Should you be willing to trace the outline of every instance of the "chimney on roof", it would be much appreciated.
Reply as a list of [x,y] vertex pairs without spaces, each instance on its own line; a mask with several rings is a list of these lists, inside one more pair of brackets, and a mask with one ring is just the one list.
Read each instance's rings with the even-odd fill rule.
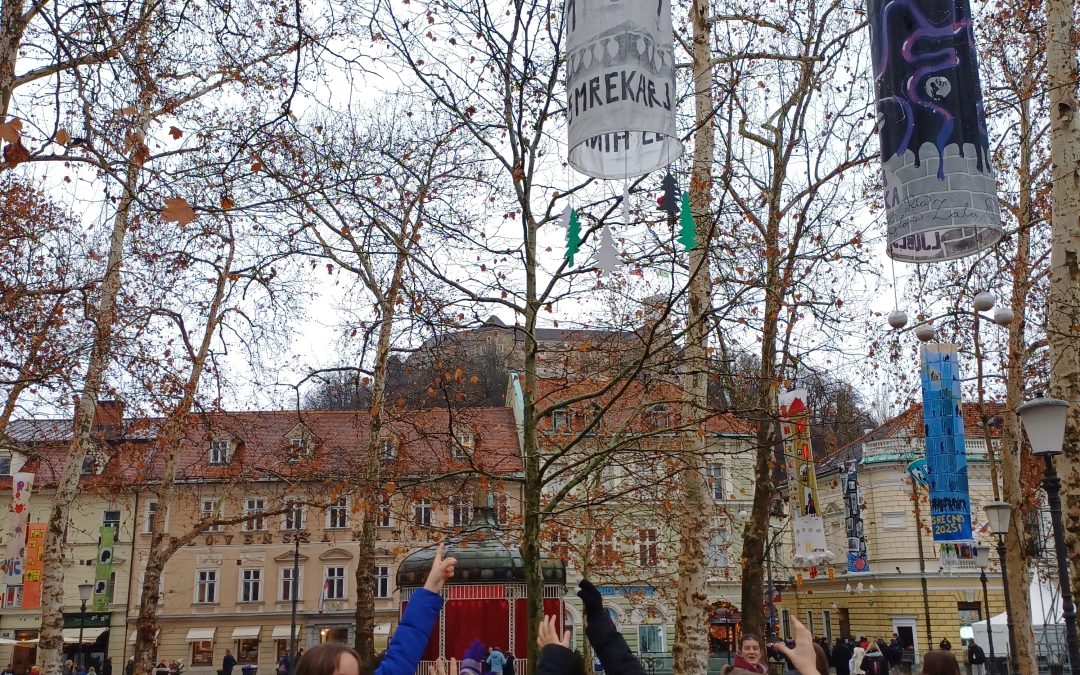
[[96,405],[93,422],[93,431],[100,434],[107,439],[115,439],[120,435],[123,425],[123,417],[125,405],[122,400],[116,399],[114,400],[99,400]]

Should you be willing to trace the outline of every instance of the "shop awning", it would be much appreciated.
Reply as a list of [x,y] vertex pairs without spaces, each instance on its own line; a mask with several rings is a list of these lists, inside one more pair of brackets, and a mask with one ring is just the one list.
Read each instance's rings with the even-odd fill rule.
[[252,627],[238,627],[234,628],[231,638],[234,640],[243,639],[258,639],[261,631],[261,626],[254,626]]
[[[106,627],[97,626],[99,627],[87,627],[82,629],[82,640],[83,644],[95,642],[100,635],[109,629]],[[63,631],[64,644],[79,644],[80,640],[80,629],[76,628],[65,628]]]
[[[274,627],[272,634],[272,639],[279,640],[288,640],[290,637],[290,625],[279,625]],[[296,629],[297,636],[299,636],[302,627],[297,624]]]
[[204,628],[190,628],[187,634],[187,641],[189,642],[214,640],[215,627],[206,627]]

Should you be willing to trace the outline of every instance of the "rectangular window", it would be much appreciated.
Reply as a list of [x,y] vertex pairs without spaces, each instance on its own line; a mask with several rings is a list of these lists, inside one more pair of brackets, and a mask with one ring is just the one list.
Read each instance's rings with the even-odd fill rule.
[[414,505],[414,524],[418,526],[432,526],[432,511],[431,500],[427,498],[423,498],[416,501]]
[[453,459],[466,459],[471,456],[474,448],[474,435],[470,430],[460,429],[455,432],[452,453]]
[[[204,521],[208,521],[222,518],[221,517],[218,500],[210,498],[200,500],[200,519]],[[219,532],[223,527],[219,524],[209,524],[202,530],[205,532]]]
[[639,565],[643,568],[655,568],[658,562],[657,541],[657,530],[652,528],[644,528],[639,530],[638,546],[639,560]]
[[608,492],[615,492],[619,487],[619,482],[618,468],[613,464],[605,464],[601,469],[600,474],[601,488]]
[[504,494],[495,495],[495,505],[494,514],[497,525],[504,526],[509,525],[509,500],[508,495]]
[[639,651],[643,654],[659,654],[664,653],[664,629],[663,625],[639,625],[638,629],[639,635]]
[[329,506],[327,525],[328,529],[340,529],[348,527],[348,498],[343,496],[339,498]]
[[213,641],[209,640],[200,640],[191,643],[191,666],[212,666],[214,661],[213,656]]
[[11,472],[11,461],[12,461],[10,456],[0,456],[0,475],[9,475]]
[[260,640],[256,638],[254,639],[240,639],[236,640],[236,659],[238,664],[257,664],[258,660]]
[[335,600],[345,599],[346,595],[346,567],[333,566],[325,568],[324,596],[326,599]]
[[391,527],[391,510],[392,506],[390,498],[383,493],[380,497],[376,522],[377,527]]
[[213,465],[223,465],[229,463],[229,453],[230,441],[227,439],[217,439],[211,441],[210,445],[209,462]]
[[726,499],[726,466],[719,464],[713,464],[708,469],[708,477],[712,492],[713,499],[718,501]]
[[84,456],[80,474],[84,476],[92,475],[96,469],[96,461],[94,457],[90,456]]
[[144,525],[144,533],[149,534],[153,532],[155,527],[156,527],[158,515],[158,503],[155,501],[149,501],[146,505],[146,509]]
[[[977,623],[982,620],[982,604],[978,602],[958,602],[957,605],[959,624],[962,628],[966,627],[970,628],[972,624]],[[970,640],[962,639],[961,644],[966,647]]]
[[781,626],[782,636],[784,640],[792,640],[790,617],[790,611],[787,609],[781,609]]
[[293,598],[294,587],[297,594],[297,599],[301,599],[302,588],[302,568],[297,568],[297,571],[301,573],[297,575],[297,584],[293,585],[293,574],[294,570],[292,566],[288,565],[281,568],[279,591],[279,600],[284,601],[291,601]]
[[379,598],[388,598],[390,595],[390,583],[389,566],[383,565],[376,565],[374,568],[374,597]]
[[729,537],[726,529],[719,529],[714,532],[709,541],[707,555],[708,567],[713,570],[719,570],[729,566],[728,556],[729,546]]
[[469,525],[472,517],[472,496],[467,494],[463,494],[452,497],[451,504],[451,523],[453,526],[462,527]]
[[830,610],[822,610],[822,623],[824,634],[824,636],[828,642],[832,643],[832,635],[831,612]]
[[217,603],[217,586],[218,574],[217,570],[196,570],[195,603]]
[[550,550],[551,554],[557,558],[565,562],[569,559],[570,547],[569,539],[566,531],[561,528],[552,529]]
[[265,512],[265,500],[260,498],[250,498],[245,501],[245,515],[248,519],[244,521],[244,531],[264,531],[266,528],[264,510]]
[[567,433],[571,431],[571,413],[568,409],[560,408],[551,412],[552,424],[552,430],[556,433]]
[[597,564],[603,566],[614,564],[615,552],[615,540],[613,532],[608,528],[598,528],[595,532],[594,551]]
[[108,582],[106,592],[108,600],[110,604],[114,602],[115,598],[116,578],[116,572],[111,572]]
[[102,521],[102,526],[113,528],[118,534],[120,523],[120,510],[107,510],[103,512]]
[[286,505],[286,509],[283,515],[283,519],[282,528],[286,530],[301,530],[304,526],[304,505],[297,502],[289,502]]
[[388,461],[396,459],[397,455],[397,442],[395,438],[391,437],[381,438],[379,442],[378,449],[379,460]]
[[812,610],[806,610],[806,627],[813,635],[814,629],[814,615]]
[[262,597],[261,592],[261,569],[242,569],[241,575],[240,602],[256,602],[261,601]]

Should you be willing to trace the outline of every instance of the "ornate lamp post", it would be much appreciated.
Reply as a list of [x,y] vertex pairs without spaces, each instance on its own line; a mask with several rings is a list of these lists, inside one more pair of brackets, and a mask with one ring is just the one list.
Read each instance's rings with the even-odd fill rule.
[[989,566],[989,549],[985,547],[979,547],[976,551],[976,563],[980,570],[980,580],[982,587],[986,619],[987,636],[989,651],[989,660],[990,666],[988,669],[991,675],[995,675],[995,656],[992,627],[990,621],[991,614],[988,597],[986,568]]
[[1033,454],[1042,456],[1045,463],[1045,472],[1043,482],[1051,517],[1063,610],[1063,619],[1066,631],[1066,645],[1072,675],[1080,675],[1080,647],[1078,643],[1075,608],[1069,578],[1060,495],[1061,482],[1056,472],[1053,458],[1062,452],[1068,404],[1062,400],[1047,398],[1037,398],[1018,407],[1017,412],[1032,447]]
[[997,551],[1001,568],[1002,584],[1005,599],[1009,645],[1009,659],[1010,669],[1014,674],[1019,672],[1018,666],[1012,607],[1007,590],[1008,586],[1008,578],[1006,558],[1006,550],[1004,538],[1008,532],[1011,520],[1012,505],[1003,501],[994,501],[987,504],[984,508],[988,521],[990,531],[997,536]]
[[81,602],[80,611],[79,636],[79,665],[85,669],[85,646],[83,640],[83,633],[87,611],[87,604],[92,595],[94,585],[88,582],[85,582],[78,585],[78,590]]
[[297,658],[297,620],[298,598],[299,572],[300,544],[308,540],[308,533],[303,530],[293,531],[294,548],[292,573],[290,586],[291,594],[291,616],[289,646],[288,669],[289,675],[295,673]]

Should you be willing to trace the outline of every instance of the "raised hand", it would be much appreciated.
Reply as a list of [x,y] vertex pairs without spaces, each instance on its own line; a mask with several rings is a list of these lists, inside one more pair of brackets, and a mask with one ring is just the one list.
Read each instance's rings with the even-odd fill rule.
[[443,558],[444,544],[440,542],[436,552],[430,572],[425,583],[424,588],[429,591],[436,594],[440,593],[445,584],[454,574],[455,566],[457,562],[456,558],[451,557]]
[[828,675],[824,673],[818,673],[816,655],[813,644],[812,634],[798,619],[791,617],[794,625],[795,648],[790,648],[783,642],[774,643],[770,646],[784,654],[791,662],[800,675]]
[[446,675],[445,669],[441,660],[436,660],[434,663],[428,666],[428,675]]
[[537,641],[539,648],[542,649],[549,645],[560,645],[568,650],[570,646],[571,635],[569,630],[564,631],[561,641],[559,638],[557,628],[557,616],[547,614],[539,625]]

